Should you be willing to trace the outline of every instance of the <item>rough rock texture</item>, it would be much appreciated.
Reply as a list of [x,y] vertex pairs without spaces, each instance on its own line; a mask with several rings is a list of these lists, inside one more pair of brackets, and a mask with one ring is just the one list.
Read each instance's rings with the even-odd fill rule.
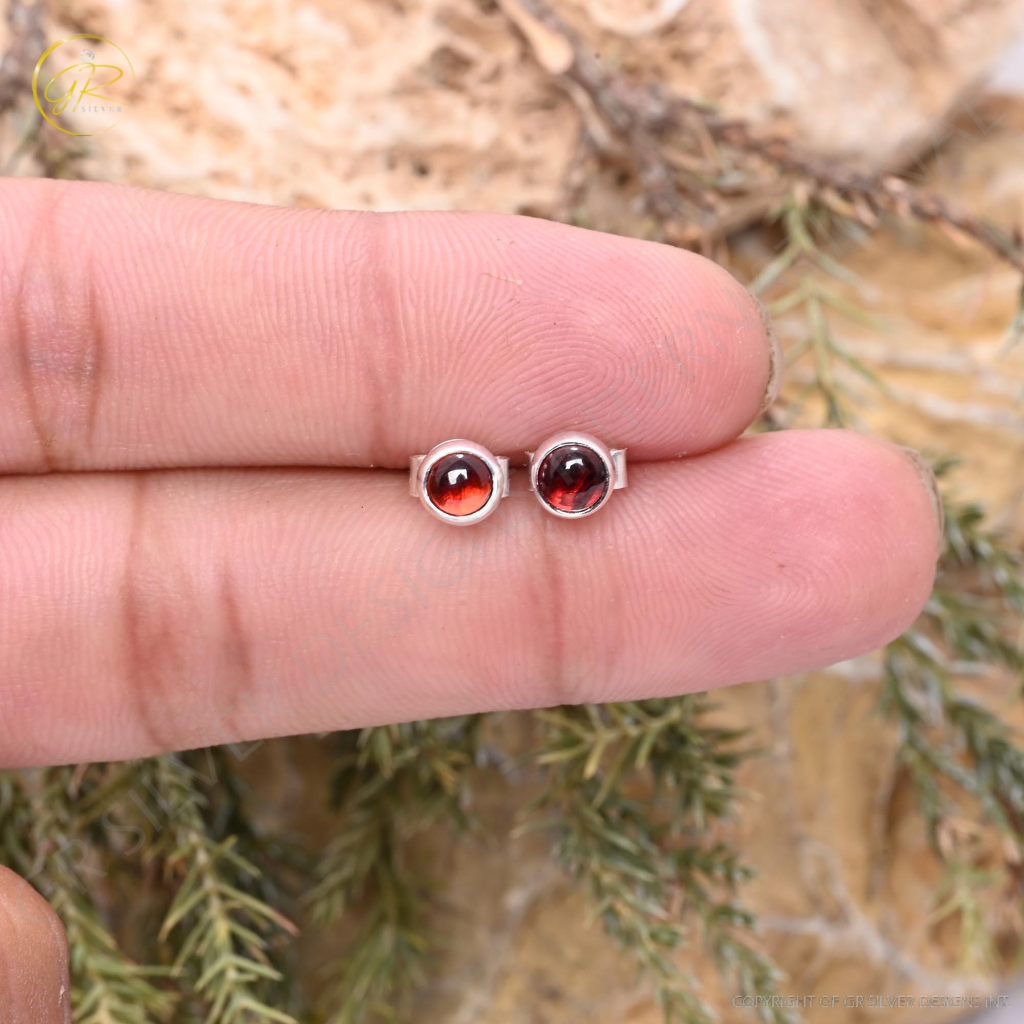
[[[288,5],[252,0],[184,4],[103,3],[99,0],[68,0],[65,17],[49,26],[52,39],[69,26],[105,34],[127,50],[137,74],[131,113],[117,130],[89,142],[91,177],[271,203],[383,209],[442,208],[549,211],[557,205],[578,130],[575,106],[526,56],[526,47],[494,0],[323,0]],[[981,75],[1024,28],[1024,0],[817,0],[813,5],[786,0],[556,0],[555,6],[581,30],[609,64],[796,134],[819,150],[843,150],[875,162],[901,162],[932,141],[934,119],[950,109],[960,89]]]

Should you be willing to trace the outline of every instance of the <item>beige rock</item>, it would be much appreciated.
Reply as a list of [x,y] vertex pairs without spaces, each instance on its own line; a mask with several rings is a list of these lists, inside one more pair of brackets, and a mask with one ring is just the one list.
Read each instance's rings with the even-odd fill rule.
[[[565,174],[575,148],[579,120],[574,104],[525,53],[522,38],[491,0],[323,0],[286,6],[263,0],[230,0],[217,4],[149,4],[69,0],[66,23],[50,23],[49,36],[59,38],[72,23],[107,35],[126,49],[139,76],[129,116],[114,130],[86,141],[90,177],[261,202],[378,209],[419,208],[552,212],[561,206]],[[932,142],[934,121],[952,105],[960,89],[985,72],[1024,25],[1024,0],[882,2],[878,0],[731,0],[557,0],[556,5],[593,43],[607,63],[795,135],[816,149],[851,153],[873,163],[901,161]]]

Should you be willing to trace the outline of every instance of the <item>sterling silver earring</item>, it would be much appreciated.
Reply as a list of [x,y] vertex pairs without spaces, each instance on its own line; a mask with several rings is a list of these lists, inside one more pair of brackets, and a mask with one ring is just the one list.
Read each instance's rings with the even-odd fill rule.
[[419,498],[428,511],[445,522],[463,526],[479,523],[493,512],[500,500],[509,494],[508,458],[494,455],[482,445],[463,439],[452,439],[436,446],[426,455],[413,456],[410,461],[410,495]]
[[527,452],[531,487],[543,508],[560,518],[579,518],[593,514],[606,504],[613,490],[627,487],[626,449],[610,449],[595,437],[586,433],[567,431],[550,436],[535,452]]

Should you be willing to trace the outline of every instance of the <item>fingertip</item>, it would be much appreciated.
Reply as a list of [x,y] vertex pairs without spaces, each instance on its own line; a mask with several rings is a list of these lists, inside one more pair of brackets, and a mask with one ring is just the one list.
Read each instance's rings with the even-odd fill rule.
[[[753,422],[781,380],[781,354],[762,305],[731,272],[701,255],[671,245],[591,231],[567,225],[496,215],[464,222],[473,234],[500,226],[516,240],[508,251],[507,274],[522,291],[508,339],[510,351],[529,352],[536,371],[531,413],[544,424],[533,429],[541,434],[570,424],[599,434],[618,445],[628,447],[636,461],[652,461],[707,452],[734,439]],[[517,335],[518,324],[530,324],[531,337]]]
[[[693,677],[705,686],[767,678],[822,667],[877,649],[899,636],[914,622],[928,600],[934,582],[938,526],[928,492],[911,460],[897,446],[863,433],[844,430],[788,430],[742,438],[718,452],[686,461],[691,499],[684,515],[700,525],[700,548],[714,562],[705,568],[709,599],[723,603],[703,634],[707,650]],[[691,552],[680,588],[701,569]],[[695,495],[703,491],[717,496],[713,504],[695,504]]]
[[25,880],[5,867],[0,866],[0,1003],[5,1011],[4,1022],[11,1024],[67,1024],[71,1020],[68,943],[62,923],[50,904]]
[[888,450],[889,456],[900,465],[900,493],[904,495],[900,511],[902,515],[902,532],[907,540],[904,550],[904,570],[906,574],[904,617],[896,636],[908,629],[923,611],[934,588],[939,559],[943,545],[945,516],[944,505],[935,475],[930,465],[918,451],[885,441],[879,441]]
[[867,584],[856,607],[870,647],[880,647],[896,638],[912,625],[924,608],[933,589],[942,530],[939,499],[929,478],[930,470],[917,455],[881,437],[852,430],[829,431],[800,431],[801,441],[807,448],[809,458],[816,449],[820,487],[818,500],[838,507],[849,525],[839,539],[848,546],[849,564],[868,566],[863,576]]

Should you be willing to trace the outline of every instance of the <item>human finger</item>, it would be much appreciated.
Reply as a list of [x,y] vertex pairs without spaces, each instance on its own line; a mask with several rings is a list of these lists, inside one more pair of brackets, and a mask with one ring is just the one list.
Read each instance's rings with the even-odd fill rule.
[[426,515],[408,495],[403,475],[352,470],[187,471],[10,478],[0,489],[0,761],[15,764],[117,759],[216,743],[482,711],[668,695],[811,669],[878,647],[902,632],[921,610],[932,585],[939,532],[932,493],[906,452],[867,436],[840,431],[774,433],[744,438],[703,457],[631,468],[629,484],[597,515],[581,521],[560,521],[539,510],[528,492],[511,498],[481,525],[457,530]]
[[0,472],[254,465],[397,467],[449,437],[470,437],[504,454],[522,453],[556,430],[573,427],[595,433],[636,460],[660,459],[714,448],[739,434],[756,417],[781,368],[755,300],[731,275],[705,258],[674,248],[529,218],[487,214],[371,214],[273,208],[90,183],[2,179],[0,183]]

